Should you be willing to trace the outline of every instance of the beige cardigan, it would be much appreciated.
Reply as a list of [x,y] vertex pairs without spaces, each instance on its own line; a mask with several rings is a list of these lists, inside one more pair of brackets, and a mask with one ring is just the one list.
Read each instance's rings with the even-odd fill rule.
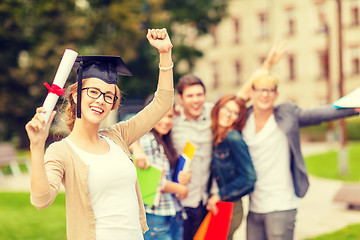
[[[51,144],[46,151],[45,156],[45,166],[50,186],[50,192],[40,196],[31,193],[31,203],[39,209],[43,209],[51,205],[59,191],[61,183],[65,186],[66,200],[67,238],[70,240],[88,240],[95,239],[95,219],[88,192],[87,183],[88,167],[75,153],[66,141],[62,140]],[[120,122],[109,128],[99,131],[100,134],[107,136],[120,146],[130,158],[130,154],[128,147],[146,133],[151,130],[156,123],[168,112],[173,105],[174,91],[158,89],[155,95],[153,102],[129,120]],[[143,233],[148,229],[144,207],[138,182],[136,182],[136,189],[138,197],[140,221]]]

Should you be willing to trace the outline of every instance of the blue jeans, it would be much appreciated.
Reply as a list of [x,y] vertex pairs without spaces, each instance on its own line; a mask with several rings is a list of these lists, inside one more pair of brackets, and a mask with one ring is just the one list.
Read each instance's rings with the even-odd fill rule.
[[293,240],[294,231],[297,209],[293,209],[291,210],[282,211],[278,211],[267,213],[261,214],[259,213],[249,212],[247,218],[247,240]]
[[174,216],[163,216],[151,214],[146,213],[147,222],[149,229],[144,235],[144,240],[182,240],[183,236],[183,220],[181,212],[179,212]]

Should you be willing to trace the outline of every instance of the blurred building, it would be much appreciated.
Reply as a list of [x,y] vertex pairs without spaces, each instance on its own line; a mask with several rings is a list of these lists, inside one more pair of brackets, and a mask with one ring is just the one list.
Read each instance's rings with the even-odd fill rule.
[[[318,106],[337,99],[339,95],[339,34],[338,13],[339,5],[337,0],[306,0],[302,1],[290,0],[230,0],[228,7],[228,16],[222,20],[220,24],[212,28],[211,33],[197,40],[195,46],[204,52],[204,57],[197,61],[193,73],[203,79],[207,87],[208,101],[214,101],[220,96],[226,93],[235,93],[254,70],[258,68],[273,44],[277,40],[285,41],[288,53],[274,69],[280,80],[279,88],[280,92],[279,101],[291,100],[305,108]],[[360,86],[360,21],[359,16],[360,0],[342,0],[342,22],[343,93],[348,93],[353,89]]]

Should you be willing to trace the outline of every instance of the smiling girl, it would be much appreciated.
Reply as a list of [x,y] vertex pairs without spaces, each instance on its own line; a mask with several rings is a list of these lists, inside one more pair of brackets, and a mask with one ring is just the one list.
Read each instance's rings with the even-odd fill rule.
[[45,111],[43,107],[38,108],[35,115],[25,127],[30,140],[31,162],[31,201],[34,206],[40,209],[48,207],[54,200],[62,183],[65,187],[66,201],[67,239],[71,240],[92,239],[100,240],[123,239],[133,240],[143,239],[143,233],[148,229],[146,221],[144,208],[137,179],[135,167],[130,159],[129,146],[150,130],[169,110],[173,104],[173,63],[171,59],[171,51],[172,45],[166,29],[153,29],[148,31],[147,36],[148,42],[159,51],[160,55],[158,86],[153,102],[128,121],[118,123],[107,129],[99,130],[100,123],[119,105],[120,91],[117,85],[117,75],[132,75],[120,57],[108,56],[84,56],[78,57],[78,83],[69,87],[67,96],[68,104],[67,112],[68,118],[67,124],[71,132],[68,137],[52,144],[44,151],[45,144],[55,112],[52,113],[50,120],[46,125],[42,115]]
[[231,94],[229,94],[220,98],[215,105],[211,113],[212,124],[211,128],[213,132],[213,148],[211,166],[211,172],[213,177],[216,181],[219,188],[218,192],[210,197],[207,204],[207,210],[212,211],[215,215],[219,211],[215,204],[220,201],[234,202],[233,214],[228,235],[228,240],[233,239],[233,235],[235,231],[241,224],[243,216],[242,197],[253,191],[256,178],[255,172],[247,146],[242,137],[241,131],[245,124],[247,117],[247,110],[244,101]]

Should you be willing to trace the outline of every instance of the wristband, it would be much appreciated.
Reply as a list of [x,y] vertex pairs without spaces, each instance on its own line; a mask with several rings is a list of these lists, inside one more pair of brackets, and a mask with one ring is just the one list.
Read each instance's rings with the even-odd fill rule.
[[174,65],[173,61],[172,64],[172,65],[168,67],[161,67],[159,62],[159,69],[162,71],[168,71],[172,69],[173,69]]

